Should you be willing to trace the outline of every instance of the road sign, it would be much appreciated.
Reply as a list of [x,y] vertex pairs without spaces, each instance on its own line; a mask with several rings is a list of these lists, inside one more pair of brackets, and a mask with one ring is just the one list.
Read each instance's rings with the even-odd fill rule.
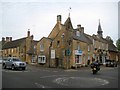
[[65,55],[68,56],[72,53],[71,52],[70,49],[66,49],[65,51]]

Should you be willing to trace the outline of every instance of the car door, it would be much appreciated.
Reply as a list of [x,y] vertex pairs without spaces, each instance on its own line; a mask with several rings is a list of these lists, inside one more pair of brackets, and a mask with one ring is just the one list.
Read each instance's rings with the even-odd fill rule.
[[6,66],[10,68],[12,63],[12,59],[8,59],[6,63]]
[[13,61],[14,60],[10,59],[8,65],[9,63],[9,67],[13,66],[12,65]]
[[9,63],[10,59],[7,59],[5,62],[6,66],[9,67]]

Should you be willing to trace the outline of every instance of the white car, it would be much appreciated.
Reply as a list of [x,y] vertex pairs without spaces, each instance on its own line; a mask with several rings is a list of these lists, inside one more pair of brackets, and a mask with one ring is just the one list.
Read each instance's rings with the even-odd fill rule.
[[16,69],[20,69],[21,68],[23,70],[27,69],[26,68],[26,62],[24,62],[17,58],[9,58],[5,61],[3,61],[2,65],[4,69],[7,68],[11,68],[12,70]]

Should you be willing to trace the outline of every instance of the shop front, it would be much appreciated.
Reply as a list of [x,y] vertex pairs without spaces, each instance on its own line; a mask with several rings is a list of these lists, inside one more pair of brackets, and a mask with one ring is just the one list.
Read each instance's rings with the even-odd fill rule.
[[75,50],[75,64],[78,68],[79,67],[82,65],[82,54],[83,54],[82,50]]

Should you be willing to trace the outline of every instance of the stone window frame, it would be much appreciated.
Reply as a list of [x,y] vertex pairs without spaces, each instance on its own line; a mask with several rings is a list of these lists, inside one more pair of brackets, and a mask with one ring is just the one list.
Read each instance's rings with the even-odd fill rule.
[[40,51],[44,51],[44,44],[40,44]]

